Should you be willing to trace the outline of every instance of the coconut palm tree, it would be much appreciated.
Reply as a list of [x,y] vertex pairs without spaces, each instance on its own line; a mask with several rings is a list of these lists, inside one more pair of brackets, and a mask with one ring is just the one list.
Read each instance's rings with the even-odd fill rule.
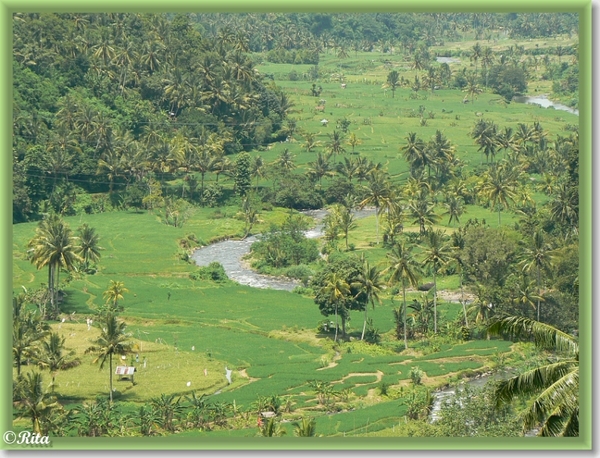
[[113,355],[122,355],[130,351],[132,345],[128,340],[131,336],[125,332],[126,328],[125,322],[119,321],[114,313],[108,313],[95,322],[95,325],[100,328],[101,332],[99,337],[93,341],[93,345],[84,351],[86,354],[93,353],[98,355],[93,361],[94,364],[100,362],[100,370],[102,370],[108,359],[109,365],[109,397],[111,404],[113,399],[113,365],[112,363]]
[[411,287],[416,287],[418,282],[417,271],[418,273],[418,265],[411,253],[412,247],[407,247],[403,241],[394,245],[390,253],[387,254],[389,265],[385,272],[392,272],[389,279],[391,285],[399,282],[402,282],[403,305],[403,332],[405,349],[408,348],[407,342],[406,323],[406,290],[407,282]]
[[491,48],[489,47],[485,47],[482,52],[481,57],[481,61],[483,66],[485,70],[486,78],[485,87],[487,88],[488,87],[488,83],[489,69],[491,65],[493,65],[495,58],[494,59],[494,54]]
[[123,294],[130,291],[124,286],[124,282],[120,281],[115,281],[111,280],[107,289],[103,294],[103,296],[110,308],[109,310],[114,314],[119,308],[118,301],[124,299]]
[[53,409],[59,406],[55,398],[47,393],[43,388],[42,375],[38,372],[28,372],[25,377],[19,378],[15,387],[15,397],[17,400],[16,404],[22,415],[31,418],[32,424],[32,432],[38,434],[42,434],[42,423],[45,418],[48,417]]
[[540,321],[540,316],[541,300],[542,271],[548,272],[551,268],[552,264],[552,247],[545,241],[544,232],[539,228],[533,235],[532,243],[528,244],[524,247],[522,266],[524,272],[531,273],[535,271],[537,284],[537,321]]
[[332,272],[327,278],[325,286],[323,287],[323,291],[328,298],[330,302],[334,304],[335,310],[336,327],[334,341],[337,341],[338,329],[338,314],[340,305],[342,305],[350,293],[350,287],[346,281],[337,272]]
[[459,274],[459,278],[461,294],[461,305],[462,305],[465,322],[465,327],[469,327],[466,306],[464,296],[464,283],[463,279],[464,271],[464,260],[462,256],[465,245],[464,237],[462,232],[459,230],[452,233],[451,238],[451,250],[452,248],[451,256],[454,265]]
[[477,72],[477,65],[478,61],[482,58],[483,52],[483,50],[479,42],[476,42],[471,49],[470,61],[471,60],[475,62],[475,75]]
[[358,292],[356,296],[363,295],[366,297],[365,311],[363,327],[361,336],[361,340],[364,340],[365,330],[366,332],[368,306],[369,302],[374,310],[376,299],[378,303],[382,303],[379,295],[382,291],[383,287],[383,282],[380,277],[382,272],[375,266],[370,266],[368,260],[363,259],[362,271],[359,275],[354,285],[358,288]]
[[479,86],[476,81],[475,75],[471,75],[467,77],[467,84],[463,91],[467,93],[467,95],[471,97],[471,102],[473,105],[474,101],[474,97],[478,94],[482,92],[481,88]]
[[57,215],[50,215],[40,222],[36,230],[34,238],[29,242],[31,261],[38,269],[48,266],[48,290],[50,298],[51,308],[51,314],[56,317],[59,311],[57,302],[56,293],[59,282],[59,272],[60,268],[71,270],[75,268],[76,262],[81,260],[76,252],[77,248],[76,239],[68,225]]
[[392,92],[392,97],[394,98],[396,88],[400,85],[399,73],[395,70],[392,70],[387,76],[387,78],[385,86],[390,88]]
[[481,187],[481,192],[491,203],[493,208],[498,207],[498,225],[501,226],[501,217],[500,213],[503,208],[509,208],[509,200],[514,201],[516,184],[513,176],[505,167],[495,166],[484,175],[484,180]]
[[401,149],[403,156],[410,165],[411,173],[414,176],[417,171],[422,169],[429,164],[429,157],[427,154],[427,149],[423,140],[417,137],[417,133],[410,132],[406,138],[406,144]]
[[390,194],[389,182],[385,178],[384,174],[380,173],[376,174],[372,174],[368,186],[364,187],[366,196],[358,205],[362,208],[368,205],[372,205],[375,207],[376,227],[376,243],[379,244],[379,219],[380,209]]
[[350,209],[343,205],[336,205],[333,209],[332,213],[335,223],[338,227],[343,233],[345,238],[346,250],[348,250],[348,241],[349,231],[355,229],[357,226],[353,213]]
[[579,435],[579,346],[576,338],[549,325],[522,317],[507,317],[493,323],[488,329],[490,334],[505,336],[513,339],[533,341],[538,348],[559,352],[560,356],[543,365],[530,370],[499,383],[495,391],[495,399],[498,406],[508,403],[517,398],[533,396],[533,402],[528,403],[522,415],[523,421],[523,431],[528,431],[541,424],[538,436],[570,437]]
[[421,189],[415,198],[411,199],[408,203],[408,209],[411,215],[414,219],[413,224],[419,223],[420,232],[421,236],[427,232],[427,226],[431,226],[438,222],[441,217],[434,212],[435,204],[430,201],[427,190],[423,188]]
[[77,253],[82,260],[83,264],[83,270],[87,271],[91,263],[95,263],[99,262],[101,256],[100,251],[104,249],[98,245],[99,237],[96,233],[94,228],[89,227],[87,223],[85,223],[80,227],[78,229],[78,233],[79,243],[77,247]]
[[330,155],[319,152],[318,151],[316,160],[308,163],[309,168],[308,173],[311,178],[319,181],[319,187],[322,187],[322,177],[330,177],[334,175],[334,171],[330,162]]
[[355,152],[355,147],[358,145],[362,144],[362,140],[355,134],[357,133],[351,132],[349,136],[347,143],[348,145],[352,147],[352,154],[356,153]]
[[462,197],[451,194],[446,197],[445,207],[446,205],[447,210],[443,215],[449,215],[449,219],[448,224],[452,224],[453,219],[458,223],[460,223],[459,217],[464,213],[464,202]]
[[41,315],[34,311],[25,309],[25,300],[23,294],[13,298],[13,313],[12,336],[12,351],[17,371],[17,376],[21,375],[21,366],[25,360],[37,357],[42,339],[46,336],[50,328],[42,319]]
[[332,134],[328,134],[330,140],[325,146],[329,153],[334,155],[343,154],[347,151],[345,149],[343,146],[343,142],[344,138],[343,133],[336,129]]
[[54,392],[55,388],[55,378],[58,371],[72,369],[80,364],[79,358],[71,359],[75,354],[75,350],[65,351],[65,338],[54,331],[48,336],[48,340],[41,341],[40,352],[36,358],[38,366],[43,369],[49,369],[52,378],[51,391]]
[[448,245],[444,243],[444,232],[440,230],[431,230],[427,233],[426,240],[426,244],[423,248],[425,256],[423,260],[423,264],[431,267],[433,274],[433,281],[434,323],[434,333],[437,333],[437,274],[440,268],[446,264],[450,259],[450,249]]

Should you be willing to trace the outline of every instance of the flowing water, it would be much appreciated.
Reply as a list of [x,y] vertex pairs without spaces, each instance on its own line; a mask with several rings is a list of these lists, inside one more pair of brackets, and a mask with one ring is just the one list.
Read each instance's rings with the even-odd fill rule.
[[[461,382],[459,386],[455,386],[432,392],[433,400],[432,408],[430,414],[430,422],[432,423],[439,419],[442,406],[445,400],[456,394],[456,390],[462,386],[467,385],[473,388],[483,388],[489,381],[506,379],[513,375],[509,373],[504,373],[500,374],[485,374],[469,380]],[[523,434],[526,437],[535,437],[539,431],[537,427]]]
[[533,104],[541,106],[543,108],[553,108],[557,110],[567,111],[578,116],[579,115],[579,111],[563,104],[557,103],[550,100],[544,96],[517,96],[513,97],[513,102],[520,103]]
[[[260,274],[252,270],[241,259],[250,252],[251,245],[259,239],[260,235],[249,237],[243,240],[227,240],[197,249],[191,257],[198,266],[207,266],[212,262],[219,262],[223,267],[229,278],[241,284],[257,288],[269,288],[279,290],[291,291],[301,283],[299,281],[283,277],[276,277]],[[316,226],[304,232],[308,238],[319,238],[323,233],[323,220],[328,211],[324,209],[306,211],[302,213],[315,219]],[[353,211],[355,219],[363,218],[375,214],[374,209],[365,209]]]
[[435,58],[438,63],[444,63],[448,64],[455,63],[459,63],[461,62],[460,59],[451,57],[444,57],[440,56]]

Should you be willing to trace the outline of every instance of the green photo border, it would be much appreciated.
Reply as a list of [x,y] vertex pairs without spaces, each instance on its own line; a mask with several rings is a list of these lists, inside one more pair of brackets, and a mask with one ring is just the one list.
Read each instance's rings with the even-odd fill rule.
[[[12,423],[12,371],[6,370],[12,363],[11,346],[12,256],[12,70],[12,12],[99,12],[103,11],[126,12],[244,11],[335,12],[347,11],[366,12],[382,11],[395,12],[464,11],[481,12],[575,12],[580,14],[579,46],[580,62],[579,124],[580,128],[580,275],[580,438],[528,438],[405,438],[315,438],[309,441],[291,437],[265,439],[261,438],[179,438],[175,436],[157,438],[51,438],[51,449],[56,450],[137,450],[192,449],[215,450],[362,450],[592,450],[592,133],[592,0],[494,0],[486,2],[471,0],[422,0],[418,2],[402,0],[376,0],[368,2],[361,0],[292,0],[284,5],[274,0],[222,0],[216,3],[205,0],[90,0],[86,2],[67,0],[0,0],[0,130],[0,174],[0,213],[3,223],[0,230],[0,239],[4,260],[0,265],[1,297],[0,363],[3,370],[0,377],[0,434],[10,430]],[[23,449],[23,445],[10,447],[0,440],[0,448]]]

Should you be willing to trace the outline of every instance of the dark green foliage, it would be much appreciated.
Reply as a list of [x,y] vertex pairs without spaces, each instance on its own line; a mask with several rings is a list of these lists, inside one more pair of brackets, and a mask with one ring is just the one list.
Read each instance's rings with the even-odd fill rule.
[[[253,244],[251,249],[254,256],[267,265],[276,268],[291,266],[298,266],[302,264],[308,264],[316,260],[319,254],[317,242],[313,239],[307,239],[303,232],[307,228],[303,217],[299,215],[290,215],[281,227],[272,226],[269,232],[263,236],[261,240]],[[297,272],[304,277],[307,273]]]
[[241,196],[245,196],[250,188],[251,184],[251,156],[247,153],[241,153],[237,158],[235,162],[235,170],[234,174],[235,188],[237,193]]
[[215,282],[222,283],[228,281],[227,275],[223,267],[220,263],[216,262],[212,262],[207,266],[203,267],[199,267],[196,271],[189,274],[189,278],[193,280],[209,280]]
[[511,266],[516,260],[516,243],[502,230],[480,225],[467,224],[461,231],[464,235],[465,245],[463,252],[464,265],[467,278],[471,278],[485,284],[503,286],[511,270]]
[[[213,156],[234,153],[273,141],[292,103],[274,84],[264,85],[245,49],[236,48],[233,43],[200,35],[187,15],[173,17],[162,14],[19,14],[14,21],[14,55],[13,76],[14,100],[15,190],[13,204],[14,222],[34,219],[51,208],[64,214],[73,214],[84,208],[89,212],[89,202],[79,203],[87,193],[110,192],[112,206],[140,208],[150,190],[136,183],[153,173],[165,190],[165,180],[180,179],[189,184],[195,161],[174,153],[182,138],[197,138],[197,147],[209,147]],[[248,189],[246,171],[239,170],[236,190],[243,195]],[[198,196],[211,204],[218,203],[220,196]]]
[[507,102],[510,102],[515,95],[520,95],[526,92],[527,88],[527,79],[524,71],[519,67],[508,65],[497,65],[490,68],[488,80],[489,87],[493,88],[494,92],[504,97]]
[[274,205],[301,210],[322,208],[324,202],[321,196],[310,181],[306,175],[288,175],[285,180],[279,181],[275,191],[266,191],[263,198]]
[[335,314],[335,306],[331,301],[323,289],[327,283],[327,279],[330,274],[336,273],[345,280],[350,287],[350,293],[344,299],[338,310],[338,314],[342,317],[342,322],[348,318],[350,310],[358,310],[363,311],[367,305],[366,300],[366,296],[358,294],[359,292],[358,280],[362,272],[363,262],[356,256],[348,256],[341,253],[332,253],[325,267],[314,276],[310,285],[316,293],[314,301],[318,304],[321,312],[324,316],[331,316]]

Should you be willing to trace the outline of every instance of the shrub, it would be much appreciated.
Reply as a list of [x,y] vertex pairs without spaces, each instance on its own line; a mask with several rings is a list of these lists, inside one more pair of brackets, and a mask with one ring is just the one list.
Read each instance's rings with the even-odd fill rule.
[[217,282],[224,282],[229,280],[223,266],[217,262],[212,262],[207,266],[198,268],[198,270],[189,274],[189,278],[193,280],[207,280]]
[[412,382],[415,386],[421,384],[422,378],[424,376],[424,372],[417,366],[416,367],[412,367],[409,373]]

